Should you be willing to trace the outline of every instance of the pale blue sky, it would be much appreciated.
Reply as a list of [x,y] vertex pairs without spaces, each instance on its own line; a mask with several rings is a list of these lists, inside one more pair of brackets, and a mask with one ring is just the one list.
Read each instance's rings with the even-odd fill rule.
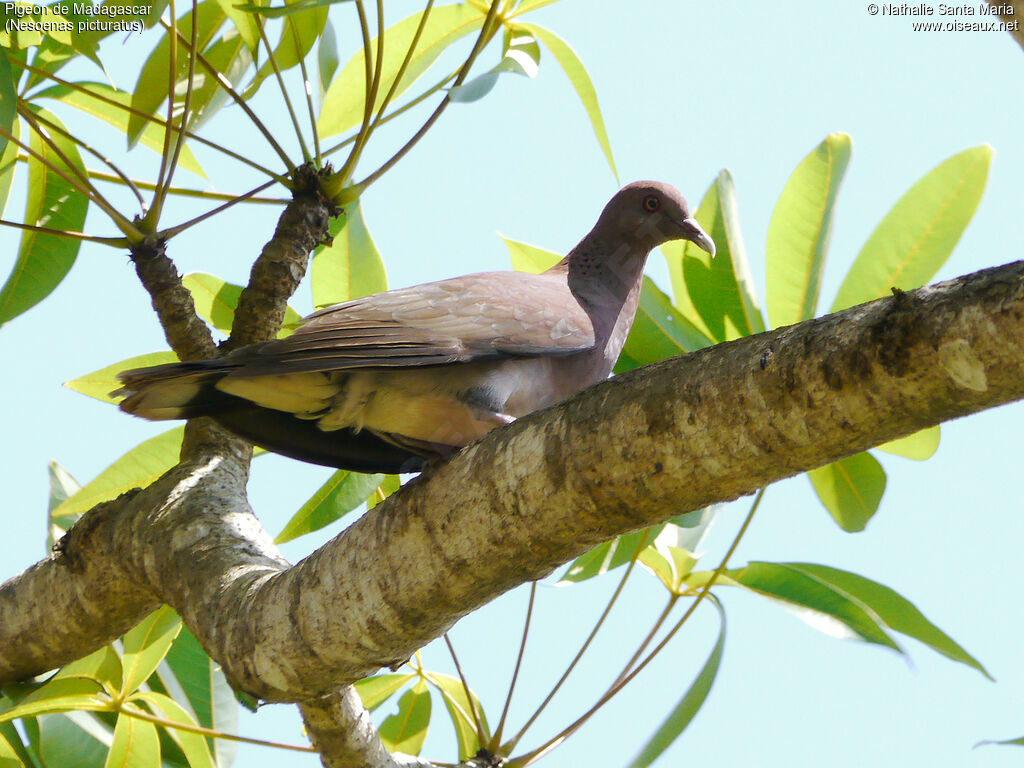
[[[852,134],[853,156],[840,198],[822,296],[829,303],[863,241],[896,199],[925,172],[957,151],[988,141],[996,150],[988,185],[977,214],[940,277],[951,277],[1024,256],[1022,228],[1024,54],[1006,33],[914,33],[909,18],[869,16],[865,2],[767,4],[566,0],[533,15],[575,45],[597,88],[622,182],[648,177],[673,182],[696,204],[720,169],[729,168],[735,177],[742,225],[755,282],[763,297],[765,235],[772,208],[793,167],[830,131]],[[826,638],[763,600],[722,590],[730,624],[723,669],[703,711],[660,764],[887,766],[1001,766],[1021,763],[1019,748],[970,748],[978,740],[1024,736],[1024,665],[1021,661],[1019,542],[1024,539],[1019,486],[1024,409],[1015,404],[946,426],[937,456],[922,464],[882,454],[890,482],[880,512],[862,535],[842,534],[817,503],[804,477],[773,485],[734,560],[802,560],[832,564],[876,579],[900,591],[986,665],[998,684],[908,641],[911,665],[890,652]],[[535,81],[507,76],[482,103],[453,106],[413,154],[365,194],[363,209],[395,286],[509,265],[497,232],[563,252],[577,242],[616,187],[574,94],[548,54]],[[5,578],[43,555],[47,463],[55,458],[84,483],[137,442],[162,430],[60,387],[61,382],[130,356],[163,348],[162,336],[125,255],[108,249],[84,249],[70,277],[46,303],[0,329],[5,429],[0,466],[7,519],[0,547]],[[714,641],[714,616],[703,609],[657,664],[550,759],[548,764],[625,766],[695,675]],[[572,589],[543,588],[513,718],[530,713],[590,627],[615,576]],[[496,721],[522,622],[522,590],[458,624],[452,636],[492,719]],[[203,270],[243,283],[254,254],[272,231],[273,209],[256,206],[197,229],[170,249],[183,272]],[[640,573],[617,616],[622,626],[600,641],[572,687],[535,731],[538,739],[556,729],[604,684],[661,605],[661,590]],[[256,463],[251,488],[254,507],[274,533],[329,472],[271,456]],[[244,722],[248,732],[292,742],[302,738],[293,709],[275,706]],[[709,567],[716,564],[750,501],[743,500],[721,514],[709,542]],[[269,162],[263,143],[229,110],[215,132]],[[317,765],[315,760],[244,747],[240,766]],[[138,61],[157,41],[150,32],[110,51],[110,61]],[[358,44],[349,5],[333,10],[344,59]],[[450,759],[448,728],[440,718],[427,746],[438,759]],[[17,235],[0,230],[0,269],[5,275],[16,253]],[[285,547],[295,561],[339,529]],[[661,258],[655,253],[648,272],[668,290]],[[393,1],[388,18],[402,18],[419,4]],[[431,646],[427,664],[448,668],[443,651]],[[385,135],[397,142],[415,127],[408,122]],[[369,152],[364,170],[388,155],[386,147]],[[306,285],[293,302],[303,312],[311,307]],[[92,231],[110,232],[100,217],[92,216]],[[222,179],[225,192],[245,188]]]

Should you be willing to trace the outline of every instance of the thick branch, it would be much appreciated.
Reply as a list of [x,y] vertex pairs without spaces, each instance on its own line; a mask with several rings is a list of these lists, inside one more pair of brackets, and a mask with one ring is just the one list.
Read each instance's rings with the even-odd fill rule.
[[151,297],[153,306],[163,329],[169,345],[183,361],[209,358],[216,355],[216,347],[209,329],[197,315],[192,295],[184,286],[174,264],[166,254],[166,242],[149,239],[140,243],[132,249],[131,257],[140,281]]
[[[244,461],[231,455],[213,455],[176,470],[121,506],[124,519],[90,513],[67,549],[78,569],[52,558],[0,587],[0,682],[25,677],[92,649],[79,645],[72,654],[42,631],[24,650],[7,614],[32,613],[19,627],[59,626],[67,614],[100,617],[111,573],[131,573],[143,590],[174,605],[236,686],[270,700],[304,700],[329,693],[384,666],[396,666],[464,615],[520,583],[541,577],[600,541],[707,504],[734,498],[781,479],[934,424],[1024,397],[1024,261],[641,368],[589,389],[575,398],[494,432],[366,515],[299,565],[288,569],[259,530],[243,500]],[[52,591],[38,606],[43,582]]]
[[336,206],[320,194],[319,174],[307,164],[295,172],[295,197],[281,214],[273,237],[265,246],[252,268],[248,285],[242,291],[236,310],[230,338],[222,347],[225,351],[274,337],[283,322],[288,299],[293,295],[306,271],[309,253],[327,236],[329,219],[338,213]]

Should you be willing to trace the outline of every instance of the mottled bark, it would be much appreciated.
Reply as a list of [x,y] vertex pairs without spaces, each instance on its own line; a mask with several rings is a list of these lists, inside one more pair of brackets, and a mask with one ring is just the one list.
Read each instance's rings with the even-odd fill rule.
[[309,702],[377,670],[399,664],[466,614],[520,583],[539,578],[601,541],[711,503],[735,498],[778,480],[934,424],[1024,397],[1024,261],[637,369],[493,433],[381,504],[299,565],[288,567],[244,501],[247,462],[244,450],[224,450],[217,439],[148,489],[90,511],[69,536],[62,552],[0,586],[0,684],[44,671],[112,639],[161,600],[175,607],[236,687],[268,700]]
[[176,267],[166,253],[166,243],[158,240],[148,240],[133,248],[130,255],[141,283],[151,297],[152,303],[168,343],[182,361],[210,358],[217,354],[217,349],[208,326],[197,315],[192,295],[184,286]]
[[306,271],[309,253],[327,237],[329,220],[339,212],[336,206],[320,194],[318,173],[308,165],[296,170],[294,197],[282,213],[272,238],[264,247],[252,268],[248,285],[243,290],[236,309],[230,339],[221,347],[225,351],[273,338],[283,322],[288,300],[293,295]]

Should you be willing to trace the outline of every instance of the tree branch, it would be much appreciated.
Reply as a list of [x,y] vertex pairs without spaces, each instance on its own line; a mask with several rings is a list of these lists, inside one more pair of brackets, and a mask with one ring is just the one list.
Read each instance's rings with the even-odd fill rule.
[[120,633],[161,599],[174,606],[236,687],[271,701],[310,701],[384,667],[395,667],[462,617],[516,585],[537,579],[601,541],[699,507],[751,493],[762,486],[932,425],[1024,397],[1024,262],[1018,262],[662,362],[624,374],[486,436],[426,477],[409,484],[301,563],[290,568],[274,549],[245,502],[246,461],[239,451],[201,452],[144,491],[93,510],[72,530],[62,552],[0,586],[0,683],[25,678],[87,653]]

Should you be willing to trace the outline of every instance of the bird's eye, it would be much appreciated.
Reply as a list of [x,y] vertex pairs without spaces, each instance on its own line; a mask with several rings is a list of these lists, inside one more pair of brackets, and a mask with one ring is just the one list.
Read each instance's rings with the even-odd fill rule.
[[651,195],[643,199],[643,206],[645,210],[652,213],[658,211],[661,205],[660,200],[657,196]]

